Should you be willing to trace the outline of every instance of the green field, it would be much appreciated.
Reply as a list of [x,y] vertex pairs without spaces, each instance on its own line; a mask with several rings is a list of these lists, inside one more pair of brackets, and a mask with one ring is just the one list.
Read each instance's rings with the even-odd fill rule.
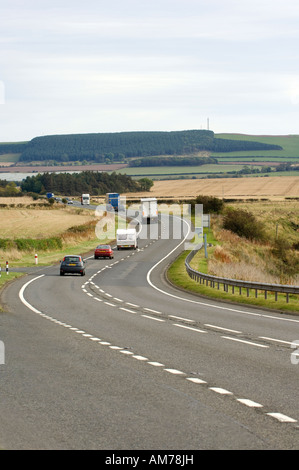
[[[229,158],[229,159],[237,157],[260,157],[269,161],[270,157],[276,157],[274,161],[280,161],[284,162],[287,160],[294,160],[294,162],[299,162],[299,135],[279,136],[261,136],[257,135],[235,134],[215,134],[215,138],[220,138],[234,140],[238,140],[257,141],[262,143],[279,145],[283,148],[282,150],[252,151],[233,152],[225,153],[214,153],[210,155],[220,160]],[[260,161],[260,158],[256,159]]]
[[168,166],[146,167],[128,167],[117,171],[117,173],[126,174],[130,176],[136,176],[140,177],[147,176],[172,175],[204,175],[212,173],[224,173],[228,171],[237,171],[243,168],[243,165],[218,165],[208,164],[210,165],[192,166]]
[[[250,164],[250,168],[257,168],[261,169],[261,165],[254,165],[255,162],[272,162],[276,164],[281,163],[291,162],[295,164],[299,163],[299,135],[279,136],[266,136],[239,134],[215,134],[215,138],[221,138],[225,139],[255,141],[270,144],[280,145],[283,149],[279,150],[255,151],[244,151],[221,153],[213,153],[209,156],[216,157],[219,163],[217,165],[185,166],[180,166],[132,167],[128,167],[118,171],[119,173],[126,174],[134,178],[143,177],[148,177],[156,180],[161,179],[190,178],[190,177],[203,178],[215,175],[223,176],[233,171],[237,171],[242,170],[244,166]],[[271,176],[295,176],[299,173],[294,171],[280,172],[272,171]],[[244,177],[259,176],[264,176],[264,173],[256,174],[243,175]],[[234,162],[242,162],[240,165]]]
[[14,163],[18,162],[21,154],[19,153],[11,153],[9,154],[4,154],[0,155],[0,164],[1,166],[1,162],[7,162]]

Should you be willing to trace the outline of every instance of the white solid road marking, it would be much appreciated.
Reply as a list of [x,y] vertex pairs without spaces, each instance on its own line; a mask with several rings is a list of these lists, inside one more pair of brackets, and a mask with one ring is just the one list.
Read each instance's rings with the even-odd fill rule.
[[35,308],[25,300],[24,296],[24,292],[28,285],[35,281],[36,280],[45,276],[44,274],[42,275],[41,275],[32,279],[23,285],[19,292],[19,297],[23,304],[27,306],[29,309],[35,313],[41,314],[41,312]]

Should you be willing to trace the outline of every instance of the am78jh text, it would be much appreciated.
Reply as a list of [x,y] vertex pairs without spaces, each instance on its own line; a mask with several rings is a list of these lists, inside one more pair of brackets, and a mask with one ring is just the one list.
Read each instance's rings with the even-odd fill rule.
[[118,456],[114,454],[112,456],[106,457],[105,462],[106,465],[129,465],[135,468],[139,465],[145,466],[143,464],[152,465],[177,465],[182,467],[186,465],[193,465],[193,455],[177,454],[151,454],[146,458],[138,456]]

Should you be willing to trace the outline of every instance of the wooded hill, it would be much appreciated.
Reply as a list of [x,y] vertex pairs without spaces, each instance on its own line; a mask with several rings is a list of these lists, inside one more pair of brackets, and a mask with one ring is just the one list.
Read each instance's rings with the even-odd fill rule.
[[[198,151],[225,152],[252,150],[282,150],[280,146],[251,141],[222,139],[215,138],[214,132],[206,130],[188,130],[184,131],[158,132],[131,132],[109,133],[83,134],[56,135],[37,137],[26,144],[13,144],[21,150],[20,162],[53,160],[62,162],[87,160],[100,163],[105,162],[121,161],[128,158],[164,155],[189,155]],[[8,152],[7,144],[0,144],[0,154]]]

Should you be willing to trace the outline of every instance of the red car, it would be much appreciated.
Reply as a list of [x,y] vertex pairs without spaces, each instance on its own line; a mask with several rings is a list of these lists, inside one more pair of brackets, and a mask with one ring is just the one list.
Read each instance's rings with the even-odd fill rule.
[[94,259],[98,259],[100,257],[104,258],[105,257],[112,259],[114,258],[114,253],[110,245],[98,245],[95,250],[94,255]]

